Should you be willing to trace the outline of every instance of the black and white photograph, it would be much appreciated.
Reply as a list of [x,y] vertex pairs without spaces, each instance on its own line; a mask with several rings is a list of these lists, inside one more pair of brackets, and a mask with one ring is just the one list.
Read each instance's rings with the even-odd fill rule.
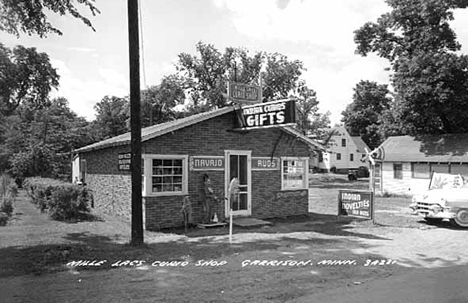
[[382,302],[468,303],[468,0],[0,0],[0,303],[111,302],[161,303],[204,302],[306,303],[313,302],[348,303]]

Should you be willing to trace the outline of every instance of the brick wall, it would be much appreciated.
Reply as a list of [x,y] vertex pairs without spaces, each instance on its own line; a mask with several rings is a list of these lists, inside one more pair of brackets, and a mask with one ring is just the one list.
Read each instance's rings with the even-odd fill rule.
[[[251,157],[279,157],[284,156],[308,158],[310,153],[308,145],[277,128],[261,129],[244,132],[233,132],[232,128],[235,117],[234,113],[228,113],[147,141],[142,144],[142,154],[196,155],[225,156],[225,150],[251,150]],[[289,192],[282,192],[280,170],[275,171],[252,171],[252,216],[260,218],[305,214],[308,210],[308,199],[306,190]],[[168,227],[181,226],[183,222],[181,211],[183,196],[145,197],[145,209],[146,229],[153,230]],[[113,183],[105,182],[102,175],[126,175],[129,180],[129,173],[118,171],[117,159],[119,153],[128,151],[130,146],[122,146],[85,153],[83,157],[87,160],[89,183],[93,180],[105,192],[111,192],[118,185]],[[219,218],[224,220],[224,171],[189,171],[188,180],[188,193],[192,201],[194,222],[201,221],[200,189],[202,185],[202,177],[205,172],[209,175],[214,189],[221,197],[221,201],[215,208]],[[116,209],[125,209],[130,203],[126,196],[130,194],[130,183],[128,183],[128,193],[111,203],[109,195],[103,195],[99,202],[100,206],[109,209],[111,205]],[[115,203],[122,203],[127,206],[116,207]],[[97,175],[94,179],[90,175]]]

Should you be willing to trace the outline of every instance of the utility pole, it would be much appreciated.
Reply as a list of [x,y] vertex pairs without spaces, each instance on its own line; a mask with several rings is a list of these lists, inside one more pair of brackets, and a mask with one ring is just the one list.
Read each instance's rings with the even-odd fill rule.
[[132,193],[131,204],[132,211],[131,218],[131,245],[141,245],[144,241],[143,225],[142,202],[141,167],[141,123],[140,92],[139,39],[138,0],[128,0],[128,26],[129,48],[130,104],[131,143],[131,189]]

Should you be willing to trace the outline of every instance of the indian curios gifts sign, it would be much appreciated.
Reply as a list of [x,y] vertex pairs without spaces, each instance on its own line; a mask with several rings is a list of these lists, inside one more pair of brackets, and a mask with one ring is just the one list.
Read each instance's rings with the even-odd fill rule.
[[364,218],[369,219],[375,219],[373,214],[374,210],[374,200],[373,193],[370,191],[341,190],[340,190],[338,200],[338,216],[352,216]]
[[244,106],[236,110],[238,119],[236,128],[241,129],[249,129],[273,127],[282,126],[293,125],[296,123],[295,118],[295,101],[287,99],[289,100],[282,100],[246,106]]

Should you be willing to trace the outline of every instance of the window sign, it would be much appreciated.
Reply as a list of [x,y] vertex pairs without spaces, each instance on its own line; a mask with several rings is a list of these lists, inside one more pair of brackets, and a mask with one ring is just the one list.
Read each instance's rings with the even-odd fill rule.
[[282,158],[282,190],[290,190],[303,189],[308,188],[308,179],[307,175],[308,169],[308,161],[303,159],[295,158]]

